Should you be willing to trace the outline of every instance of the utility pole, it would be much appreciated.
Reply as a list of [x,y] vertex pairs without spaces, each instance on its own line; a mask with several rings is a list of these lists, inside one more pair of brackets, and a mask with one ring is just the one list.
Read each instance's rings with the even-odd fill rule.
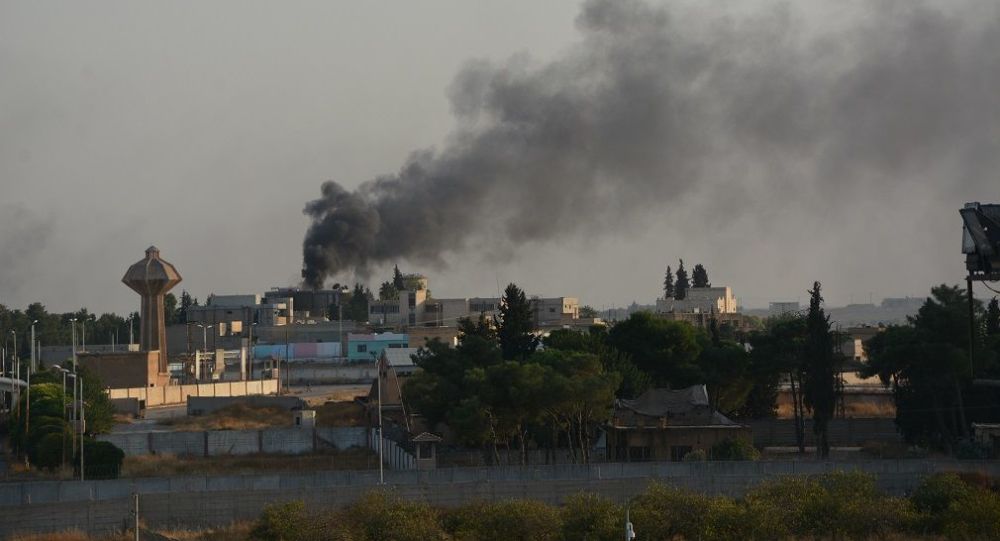
[[381,371],[378,358],[374,352],[370,353],[375,361],[377,387],[378,415],[378,444],[379,466],[379,484],[384,486],[383,442],[384,442],[382,413],[381,394]]
[[35,335],[35,325],[37,324],[37,320],[33,320],[30,327],[30,338],[31,340],[29,369],[29,373],[34,372],[36,363]]
[[80,437],[80,480],[85,481],[84,466],[84,453],[85,415],[83,387],[83,380],[82,376],[78,376],[78,380],[80,389],[80,419],[79,423]]
[[140,541],[140,533],[139,505],[139,495],[136,491],[133,495],[133,510],[132,512],[134,516],[134,541]]

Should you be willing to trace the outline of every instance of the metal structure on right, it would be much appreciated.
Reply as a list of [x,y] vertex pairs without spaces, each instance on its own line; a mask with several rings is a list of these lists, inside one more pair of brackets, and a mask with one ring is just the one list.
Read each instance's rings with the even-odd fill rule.
[[[969,202],[960,211],[963,221],[962,251],[966,256],[968,305],[970,326],[970,341],[969,354],[971,375],[975,377],[975,369],[974,365],[976,336],[973,285],[973,281],[988,282],[1000,281],[1000,204],[982,204],[978,202]],[[975,383],[986,385],[1000,385],[1000,381],[979,380]]]

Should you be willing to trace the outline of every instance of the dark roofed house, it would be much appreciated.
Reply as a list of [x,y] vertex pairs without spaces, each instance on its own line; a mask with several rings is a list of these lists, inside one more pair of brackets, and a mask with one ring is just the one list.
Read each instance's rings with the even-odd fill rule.
[[616,399],[614,414],[607,429],[607,440],[609,461],[679,461],[688,453],[694,450],[703,450],[707,453],[716,443],[729,439],[751,438],[750,428],[735,422],[710,407],[705,385],[697,385],[678,390],[662,389],[650,389],[634,400]]

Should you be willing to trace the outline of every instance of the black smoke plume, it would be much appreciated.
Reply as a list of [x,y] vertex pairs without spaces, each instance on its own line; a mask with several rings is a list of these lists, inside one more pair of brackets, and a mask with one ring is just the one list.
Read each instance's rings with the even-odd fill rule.
[[402,259],[441,264],[449,253],[562,238],[585,231],[624,235],[639,216],[679,209],[685,202],[714,200],[701,214],[709,222],[741,210],[768,214],[771,196],[780,194],[784,205],[810,201],[825,205],[860,193],[873,198],[942,183],[958,191],[994,180],[1000,158],[1000,15],[995,4],[970,2],[957,9],[908,0],[838,4],[837,19],[813,29],[799,3],[774,5],[747,15],[722,14],[716,3],[700,11],[658,7],[636,0],[591,0],[584,3],[577,24],[583,39],[562,57],[539,66],[519,56],[501,65],[473,61],[457,75],[449,91],[457,126],[440,150],[415,152],[397,173],[368,181],[352,192],[330,181],[304,211],[314,220],[304,240],[304,282],[319,287],[330,276]]

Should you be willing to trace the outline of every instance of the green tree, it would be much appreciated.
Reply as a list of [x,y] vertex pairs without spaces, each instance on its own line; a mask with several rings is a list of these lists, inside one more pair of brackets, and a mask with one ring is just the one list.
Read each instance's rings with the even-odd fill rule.
[[190,307],[197,304],[196,302],[186,290],[182,290],[181,294],[180,303],[177,313],[177,317],[178,323],[188,323],[188,317],[187,312]]
[[711,287],[705,267],[701,264],[696,264],[692,273],[692,286],[695,288],[702,288]]
[[475,321],[467,317],[459,318],[458,322],[459,339],[463,340],[467,337],[478,337],[488,342],[497,343],[497,333],[492,321],[486,317],[485,313],[480,313],[478,317]]
[[750,339],[751,351],[749,372],[753,381],[753,388],[748,396],[745,407],[740,416],[746,418],[757,418],[773,415],[781,382],[787,382],[792,400],[796,438],[800,452],[804,452],[805,446],[804,420],[805,410],[803,394],[803,383],[805,375],[804,350],[807,333],[806,319],[798,314],[788,314],[783,316],[770,319],[765,330],[751,335]]
[[368,289],[363,287],[360,283],[356,283],[348,300],[348,312],[350,319],[356,322],[367,322],[369,318],[369,300],[372,294]]
[[514,360],[523,360],[535,350],[539,342],[538,338],[534,333],[533,310],[523,291],[512,283],[507,286],[500,304],[498,319],[498,338],[503,359]]
[[179,316],[177,306],[178,302],[176,296],[172,293],[167,293],[164,297],[164,321],[166,325],[172,325],[179,322]]
[[822,307],[821,283],[815,282],[810,293],[810,306],[807,318],[807,336],[805,344],[805,378],[803,382],[803,395],[805,405],[813,411],[813,430],[816,437],[817,454],[821,458],[828,458],[830,445],[828,434],[829,422],[833,416],[838,394],[838,374],[833,349],[833,343],[829,320]]
[[698,363],[698,358],[702,350],[698,332],[695,328],[686,322],[674,321],[658,318],[647,312],[638,312],[633,314],[626,320],[615,325],[608,334],[608,344],[615,349],[628,355],[638,368],[650,376],[654,386],[680,388],[704,382],[704,376]]
[[379,300],[387,300],[398,299],[399,291],[395,287],[392,282],[386,281],[380,285],[379,290]]
[[[942,285],[932,288],[930,296],[915,316],[909,318],[909,325],[891,327],[868,341],[869,363],[863,374],[879,376],[883,384],[892,388],[897,410],[896,422],[907,441],[912,444],[930,445],[951,452],[959,439],[969,435],[969,420],[987,422],[998,418],[1000,398],[993,389],[973,389],[971,385],[971,368],[967,350],[969,333],[968,306],[964,291],[956,286]],[[983,307],[976,302],[974,312],[981,315]],[[986,374],[996,370],[995,366],[983,366]],[[972,398],[971,408],[966,407],[967,398]],[[975,328],[982,329],[977,321]]]
[[670,266],[668,265],[665,275],[663,285],[664,294],[664,298],[667,299],[673,298],[675,293],[675,289],[674,276]]
[[674,297],[678,300],[684,300],[690,285],[687,272],[684,268],[683,260],[681,259],[679,263],[679,266],[676,272],[676,279],[674,287]]
[[392,280],[393,286],[397,291],[402,291],[406,289],[405,284],[405,280],[397,265],[397,266],[394,266],[393,278]]
[[595,318],[599,316],[598,312],[592,306],[586,305],[579,309],[579,317],[584,319]]
[[993,337],[991,336],[1000,335],[1000,306],[996,297],[993,297],[988,305],[986,312],[984,329],[986,336]]

